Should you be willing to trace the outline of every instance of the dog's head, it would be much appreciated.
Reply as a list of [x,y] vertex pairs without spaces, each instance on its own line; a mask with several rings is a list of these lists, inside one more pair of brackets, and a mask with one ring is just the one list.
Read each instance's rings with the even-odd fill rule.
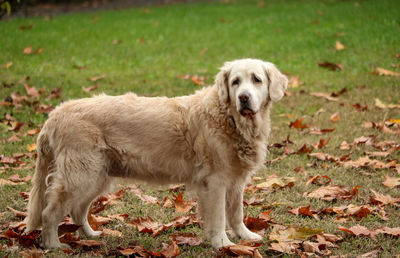
[[216,83],[220,100],[224,104],[236,108],[237,112],[246,117],[254,117],[264,104],[265,105],[269,100],[278,101],[284,96],[284,92],[287,88],[288,82],[287,78],[276,68],[274,64],[255,59],[241,59],[225,63],[216,77]]

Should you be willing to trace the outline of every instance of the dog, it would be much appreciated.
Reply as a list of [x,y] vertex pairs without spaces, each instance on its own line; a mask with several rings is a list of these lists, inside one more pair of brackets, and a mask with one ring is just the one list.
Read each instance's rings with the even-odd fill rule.
[[95,198],[107,191],[114,181],[119,178],[132,179],[153,184],[184,183],[197,194],[199,212],[204,224],[204,234],[214,248],[233,245],[225,231],[227,223],[238,238],[250,240],[262,240],[261,236],[250,231],[243,222],[243,193],[245,185],[252,174],[263,165],[267,154],[267,139],[270,132],[270,109],[272,104],[283,97],[289,81],[273,64],[256,59],[241,59],[225,63],[216,76],[214,85],[200,90],[193,95],[170,98],[164,97],[142,97],[130,92],[121,96],[98,95],[94,97],[68,101],[55,108],[50,114],[37,139],[38,158],[28,205],[27,232],[42,227],[42,243],[45,248],[55,248],[66,247],[60,243],[57,233],[59,222],[68,214],[87,236],[98,236],[102,232],[93,230],[87,220],[88,209]]

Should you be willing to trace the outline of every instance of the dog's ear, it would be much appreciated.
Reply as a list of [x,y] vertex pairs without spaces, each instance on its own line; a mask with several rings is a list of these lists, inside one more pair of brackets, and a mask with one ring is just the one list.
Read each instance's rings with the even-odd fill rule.
[[220,68],[220,72],[216,75],[215,82],[216,86],[217,86],[219,98],[221,102],[222,103],[227,104],[230,102],[229,91],[229,84],[228,79],[229,81],[229,75],[231,68],[231,62],[225,62],[223,67]]
[[271,100],[275,102],[280,100],[283,97],[288,85],[288,81],[287,77],[280,72],[273,63],[265,62],[264,65],[266,74],[269,80],[269,95],[271,99]]

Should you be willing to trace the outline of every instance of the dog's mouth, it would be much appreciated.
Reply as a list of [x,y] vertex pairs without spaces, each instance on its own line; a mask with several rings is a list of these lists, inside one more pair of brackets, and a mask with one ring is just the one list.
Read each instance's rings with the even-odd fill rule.
[[252,109],[245,107],[246,108],[241,108],[240,111],[239,111],[241,115],[247,118],[253,118],[255,116],[256,112],[255,113]]

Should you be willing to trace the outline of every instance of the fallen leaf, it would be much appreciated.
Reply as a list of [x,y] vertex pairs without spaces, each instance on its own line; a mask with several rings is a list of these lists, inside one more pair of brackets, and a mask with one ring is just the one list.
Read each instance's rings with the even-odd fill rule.
[[80,240],[72,242],[76,244],[80,247],[90,247],[88,248],[98,247],[104,245],[104,242],[96,240]]
[[300,247],[299,244],[291,242],[280,242],[276,243],[271,243],[269,248],[267,249],[270,250],[288,254],[293,254],[297,253],[295,251]]
[[16,239],[20,245],[26,248],[33,247],[33,246],[38,247],[39,247],[39,243],[38,243],[37,239],[40,234],[40,231],[36,230],[29,232],[31,233],[25,234],[20,234],[10,230],[7,230],[7,231],[1,234],[0,237],[1,238],[12,239]]
[[335,129],[336,128],[331,128],[321,129],[313,127],[314,128],[310,128],[310,134],[320,135],[333,132]]
[[335,49],[339,51],[343,50],[344,49],[345,49],[344,45],[339,41],[336,41],[335,45]]
[[8,178],[8,179],[13,182],[17,183],[22,182],[26,182],[30,181],[32,177],[31,176],[27,176],[23,178],[21,178],[20,179],[19,174],[14,174],[12,175]]
[[23,48],[23,53],[27,55],[31,54],[32,52],[32,46],[30,46],[26,47],[24,50]]
[[357,103],[351,106],[354,108],[359,112],[363,112],[368,110],[368,106],[366,105],[362,106],[361,104]]
[[332,181],[330,177],[325,175],[323,176],[318,175],[314,176],[310,176],[308,182],[307,180],[306,185],[312,184],[323,185],[329,184]]
[[400,104],[387,104],[383,103],[380,99],[376,98],[374,99],[375,101],[375,106],[381,109],[383,109],[390,108],[388,109],[400,108]]
[[32,24],[26,25],[25,24],[21,24],[19,27],[19,29],[24,30],[30,30],[34,27],[33,26]]
[[206,79],[202,76],[199,76],[195,75],[191,77],[191,81],[196,85],[202,86],[203,84],[204,86],[204,79]]
[[382,247],[380,246],[375,247],[372,251],[356,256],[359,258],[377,258],[379,257],[379,253],[382,251]]
[[185,213],[189,211],[194,207],[196,203],[193,201],[187,201],[183,199],[183,194],[181,193],[179,194],[174,196],[173,203],[174,201],[175,208],[177,212]]
[[175,257],[181,254],[181,252],[176,242],[172,241],[171,240],[171,244],[168,245],[163,243],[163,249],[161,251],[161,255],[162,253],[163,257],[169,258],[171,257]]
[[14,134],[15,135],[13,135],[9,138],[6,140],[9,142],[21,142],[22,141],[18,136]]
[[338,112],[334,113],[332,116],[331,114],[330,121],[333,122],[337,122],[340,118],[339,113]]
[[146,219],[142,218],[135,219],[129,222],[127,222],[128,225],[132,225],[135,226],[138,231],[144,233],[148,233],[152,234],[158,230],[161,226],[158,222],[155,222],[152,218],[148,216]]
[[385,69],[378,67],[372,72],[370,73],[373,74],[383,76],[400,76],[400,73]]
[[259,216],[258,218],[247,216],[244,218],[244,222],[248,229],[260,235],[264,235],[266,230],[270,227],[270,225],[264,214],[261,219]]
[[301,241],[317,235],[322,233],[322,230],[303,227],[297,228],[299,227],[295,227],[289,226],[282,230],[275,228],[272,231],[269,236],[270,240],[275,240],[279,242],[291,241],[296,240]]
[[326,68],[333,71],[340,70],[344,69],[343,68],[343,65],[338,63],[326,62],[318,62],[318,65],[321,67]]
[[96,83],[97,84],[87,87],[82,87],[82,89],[86,92],[90,92],[98,88],[98,84]]
[[393,188],[399,186],[400,186],[400,177],[395,177],[385,176],[385,181],[384,179],[383,185],[387,186],[385,187]]
[[114,230],[105,228],[103,229],[102,230],[103,233],[101,234],[108,236],[121,237],[123,236],[122,232],[121,232],[117,230]]
[[301,117],[299,118],[293,122],[290,122],[289,128],[302,129],[309,128],[309,124],[303,124],[302,122],[304,119],[304,117]]
[[321,199],[326,201],[341,200],[352,199],[358,192],[358,188],[360,188],[360,186],[355,186],[350,192],[347,187],[339,185],[329,185],[327,186],[323,186],[313,191],[309,192],[305,192],[303,195],[304,197]]
[[376,232],[365,227],[363,226],[358,225],[348,228],[342,227],[338,227],[338,230],[340,230],[351,234],[355,236],[363,236],[370,237],[374,239],[376,239],[375,238],[377,234]]
[[394,198],[388,195],[384,195],[377,192],[371,189],[375,196],[374,197],[370,197],[370,201],[372,204],[379,205],[389,205],[400,206],[396,203],[400,202],[400,197],[398,198]]
[[27,216],[27,212],[24,212],[16,210],[8,206],[7,208],[14,213],[15,216],[19,218],[25,218]]
[[104,73],[103,75],[92,77],[87,79],[90,81],[95,82],[102,79],[106,77],[106,76]]
[[322,138],[321,138],[318,143],[314,144],[313,147],[314,149],[318,150],[323,148],[330,142],[330,138],[329,138],[326,140]]
[[35,151],[36,149],[36,143],[31,143],[33,144],[28,144],[26,148],[29,152]]
[[295,177],[270,177],[266,179],[266,181],[256,185],[257,188],[278,188],[291,187],[293,186],[296,179]]
[[12,181],[1,178],[0,179],[0,186],[9,185],[17,185],[17,183],[12,182]]
[[293,214],[297,216],[300,215],[312,217],[318,220],[319,219],[317,214],[319,213],[315,210],[310,210],[310,206],[301,206],[290,210],[288,210],[288,212]]
[[38,128],[34,129],[30,129],[26,132],[28,136],[32,136],[40,133],[40,129]]
[[135,186],[134,185],[130,185],[129,187],[131,192],[132,192],[137,196],[143,201],[147,203],[153,204],[160,205],[160,203],[157,198],[149,195],[143,194],[142,191]]
[[298,76],[290,76],[289,79],[288,86],[292,88],[299,88],[297,87],[303,84],[303,82],[301,82]]
[[175,233],[177,234],[172,234],[170,235],[171,239],[179,245],[186,245],[184,244],[191,246],[197,246],[203,243],[203,239],[202,241],[196,234],[192,233]]
[[326,99],[326,100],[338,102],[336,101],[340,100],[336,97],[332,97],[330,93],[316,92],[311,92],[310,95],[313,96]]
[[256,250],[257,252],[258,247],[252,246],[243,245],[239,244],[236,244],[234,245],[223,247],[219,249],[221,253],[230,256],[240,256],[244,255],[254,257]]
[[325,161],[336,162],[340,160],[338,157],[325,153],[310,153],[312,154],[308,154],[308,156],[316,158],[320,160]]
[[2,67],[6,69],[10,68],[13,64],[13,62],[7,62],[7,63],[2,66]]
[[9,121],[10,127],[7,129],[10,131],[20,131],[20,130],[24,124],[25,123],[21,122],[11,121],[10,123]]

